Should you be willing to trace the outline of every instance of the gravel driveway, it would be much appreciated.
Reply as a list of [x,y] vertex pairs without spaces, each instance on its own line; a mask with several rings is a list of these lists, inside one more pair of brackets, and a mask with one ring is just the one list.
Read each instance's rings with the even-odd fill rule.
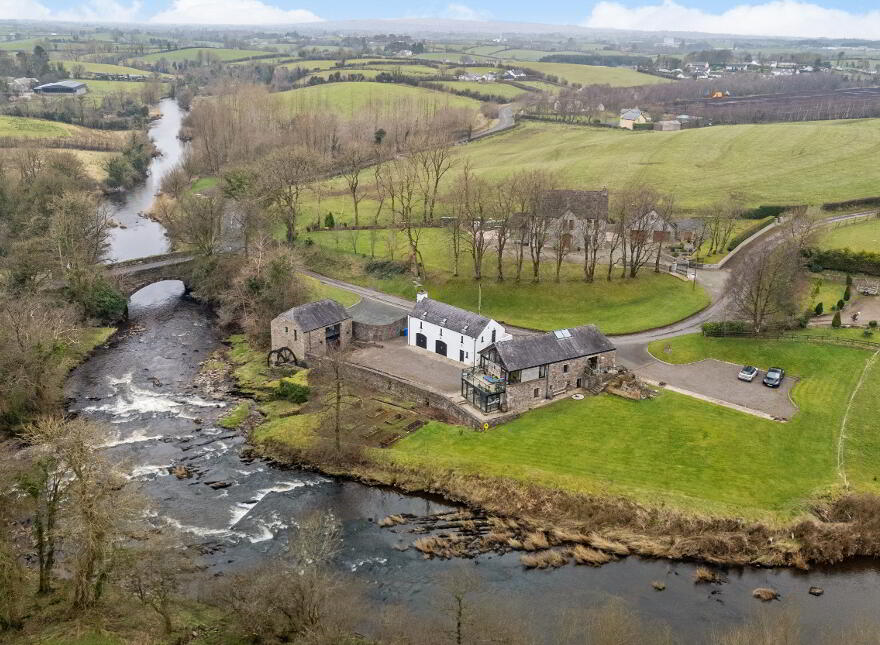
[[798,409],[791,401],[790,392],[796,380],[787,374],[780,388],[774,389],[764,386],[761,381],[768,366],[759,366],[760,372],[750,384],[736,379],[741,366],[712,359],[706,359],[695,363],[680,365],[673,365],[655,361],[636,370],[638,374],[652,380],[665,382],[675,387],[707,397],[765,413],[777,418],[790,419],[797,413]]

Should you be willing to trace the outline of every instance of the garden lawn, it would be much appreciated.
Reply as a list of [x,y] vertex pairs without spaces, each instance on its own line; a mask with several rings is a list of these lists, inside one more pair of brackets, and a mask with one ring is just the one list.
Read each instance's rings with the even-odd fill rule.
[[[788,424],[765,420],[668,391],[653,400],[636,402],[605,394],[580,401],[566,399],[530,412],[487,433],[475,433],[433,422],[396,444],[386,457],[401,464],[446,468],[515,479],[570,491],[628,496],[651,506],[667,504],[682,509],[708,513],[731,513],[749,518],[785,521],[801,513],[816,497],[839,487],[836,468],[838,431],[848,400],[871,353],[860,349],[793,341],[757,341],[750,339],[709,339],[696,335],[660,341],[654,352],[670,344],[673,352],[661,355],[669,362],[688,362],[709,357],[761,366],[781,365],[800,380],[792,395],[801,410]],[[855,400],[847,433],[854,435],[846,446],[850,480],[858,489],[879,490],[880,486],[872,477],[880,471],[880,443],[870,429],[880,398],[880,377]]]
[[[531,267],[527,257],[524,264],[522,282],[514,283],[515,270],[512,262],[505,261],[506,280],[502,283],[496,281],[496,255],[489,253],[484,260],[484,278],[482,282],[482,313],[511,325],[550,330],[595,323],[606,334],[622,334],[670,324],[695,313],[709,304],[708,294],[700,286],[695,291],[690,284],[666,274],[654,274],[653,266],[644,268],[636,280],[616,279],[608,283],[605,278],[606,267],[597,267],[596,280],[591,285],[583,282],[581,265],[573,262],[563,264],[561,283],[554,282],[555,266],[551,259],[543,260],[541,268],[542,282],[531,283]],[[365,258],[352,254],[355,242],[360,255],[369,255],[369,232],[335,231],[310,233],[308,237],[324,249],[324,258],[311,257],[311,268],[320,273],[404,297],[414,299],[417,288],[409,273],[373,275],[364,272]],[[472,266],[467,255],[461,255],[460,277],[453,277],[445,231],[438,229],[426,229],[422,234],[421,248],[428,276],[424,286],[433,298],[473,311],[478,310],[479,286],[472,278]],[[394,259],[406,258],[404,233],[397,233]],[[377,258],[391,259],[387,242],[380,239],[376,246]]]
[[865,251],[876,253],[880,253],[880,218],[874,218],[854,224],[837,225],[823,233],[819,239],[819,247],[833,249],[849,249],[856,252]]

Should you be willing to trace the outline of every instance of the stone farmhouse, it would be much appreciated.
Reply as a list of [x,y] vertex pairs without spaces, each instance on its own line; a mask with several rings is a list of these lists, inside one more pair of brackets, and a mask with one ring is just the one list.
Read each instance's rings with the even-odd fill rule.
[[352,318],[343,306],[331,299],[325,299],[294,307],[278,315],[271,323],[271,350],[290,349],[297,361],[303,361],[308,355],[317,356],[325,356],[330,348],[346,349],[352,341]]
[[643,112],[638,108],[620,110],[619,127],[632,130],[634,129],[635,125],[641,125],[649,123],[650,119],[648,115]]
[[[609,205],[607,188],[597,191],[571,190],[552,190],[546,192],[534,217],[540,217],[550,220],[547,224],[547,247],[554,247],[560,243],[571,250],[578,251],[582,250],[585,230],[591,226],[595,226],[597,222],[607,222]],[[525,214],[516,214],[511,217],[510,225],[520,233],[516,236],[517,240],[528,246],[531,242],[530,219],[533,215]]]
[[479,358],[479,352],[494,343],[511,337],[499,323],[482,315],[452,306],[429,298],[425,292],[420,292],[417,296],[417,302],[408,316],[407,329],[407,341],[408,345],[438,354],[468,365],[476,365]]
[[479,365],[462,371],[461,393],[465,400],[485,414],[496,412],[522,412],[543,401],[552,399],[576,389],[590,387],[600,380],[602,375],[616,367],[616,348],[594,325],[586,325],[577,328],[560,330],[537,336],[521,336],[500,340],[480,351]]

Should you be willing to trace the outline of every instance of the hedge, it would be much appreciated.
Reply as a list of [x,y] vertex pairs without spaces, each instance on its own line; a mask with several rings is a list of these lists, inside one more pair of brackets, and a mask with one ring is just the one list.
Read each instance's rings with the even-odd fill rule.
[[870,197],[839,202],[830,202],[822,204],[822,209],[826,211],[833,211],[846,209],[854,207],[867,206],[880,206],[880,196],[873,196],[875,197]]
[[778,217],[788,210],[795,208],[794,206],[774,205],[762,205],[746,212],[742,216],[743,219],[763,219],[767,217]]
[[727,251],[732,251],[744,241],[759,231],[774,223],[774,218],[768,217],[767,219],[759,223],[744,230],[732,239],[727,246]]
[[706,322],[702,324],[702,332],[704,336],[712,337],[730,335],[734,335],[748,333],[750,330],[745,322],[741,321],[724,321],[720,322]]
[[822,249],[811,247],[804,250],[803,254],[811,268],[831,269],[848,273],[863,273],[880,277],[880,253],[864,251],[856,252],[849,249]]

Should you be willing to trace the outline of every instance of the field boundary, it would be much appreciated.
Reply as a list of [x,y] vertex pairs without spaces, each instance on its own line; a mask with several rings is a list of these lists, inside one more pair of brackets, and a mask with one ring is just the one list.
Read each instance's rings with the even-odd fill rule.
[[844,447],[846,424],[856,395],[860,389],[868,372],[872,367],[880,354],[879,348],[867,361],[857,384],[849,398],[848,405],[841,424],[838,441],[837,454],[837,464],[838,474],[842,479],[845,488],[849,489],[849,484],[844,467],[843,450]]

